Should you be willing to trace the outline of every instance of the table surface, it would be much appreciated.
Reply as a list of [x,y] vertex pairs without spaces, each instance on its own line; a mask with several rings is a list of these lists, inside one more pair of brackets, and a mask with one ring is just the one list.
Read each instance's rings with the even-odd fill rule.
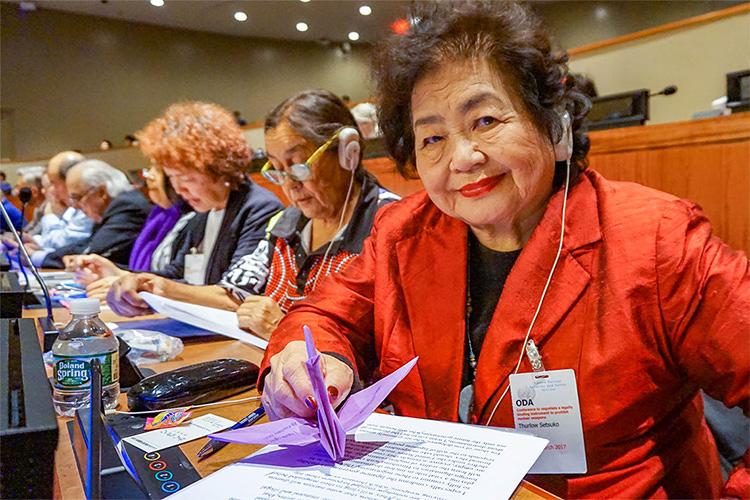
[[[243,359],[259,365],[264,352],[253,346],[234,340],[215,340],[203,341],[199,339],[192,340],[188,339],[184,343],[184,351],[176,358],[170,361],[147,366],[157,372],[163,372],[187,365],[222,358],[232,358]],[[55,455],[55,479],[54,490],[55,498],[68,499],[85,499],[84,489],[78,471],[66,424],[73,419],[68,417],[58,417],[59,440]],[[206,442],[205,438],[187,443],[181,446],[182,451],[191,462],[202,477],[243,458],[262,447],[262,445],[250,445],[232,444],[204,460],[198,461],[195,454]],[[211,413],[236,421],[243,417],[259,406],[259,400],[229,405],[193,409],[193,417]],[[544,499],[556,498],[555,496],[525,481],[523,481],[512,497],[519,500]],[[100,314],[101,319],[107,322],[125,322],[132,318],[122,318],[106,308]],[[64,324],[71,318],[66,308],[56,308],[53,313],[56,323]],[[24,317],[35,318],[47,315],[44,309],[24,310]],[[118,410],[127,411],[126,394],[121,394]],[[253,390],[230,398],[239,399],[257,395],[257,391]],[[160,317],[154,316],[134,318],[139,320]]]

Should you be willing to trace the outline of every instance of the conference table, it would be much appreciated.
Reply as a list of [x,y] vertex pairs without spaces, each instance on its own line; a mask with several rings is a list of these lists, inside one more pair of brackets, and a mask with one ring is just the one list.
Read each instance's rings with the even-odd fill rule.
[[[184,351],[173,360],[146,366],[158,373],[201,362],[225,358],[243,359],[259,365],[264,353],[258,348],[233,339],[215,338],[206,339],[184,339]],[[84,489],[78,470],[66,423],[71,421],[72,417],[58,417],[59,440],[55,455],[54,499],[85,499]],[[250,445],[232,444],[203,460],[198,461],[196,455],[198,451],[207,441],[203,438],[183,444],[180,448],[199,473],[203,477],[237,461],[260,449],[263,445]],[[209,413],[236,421],[247,415],[259,405],[260,401],[250,401],[242,403],[193,409],[193,418]],[[552,499],[557,497],[525,481],[520,484],[512,498],[522,500]],[[118,316],[104,305],[100,317],[103,321],[120,323],[122,328],[127,328],[126,322],[135,319]],[[66,308],[57,308],[53,311],[55,323],[61,326],[69,321],[70,315]],[[47,315],[45,309],[25,309],[24,317],[35,318]],[[240,399],[259,395],[255,389],[232,396],[230,399]],[[118,410],[127,411],[126,394],[121,394]],[[158,319],[159,315],[153,315],[136,319]],[[40,342],[43,342],[41,331],[38,327]]]

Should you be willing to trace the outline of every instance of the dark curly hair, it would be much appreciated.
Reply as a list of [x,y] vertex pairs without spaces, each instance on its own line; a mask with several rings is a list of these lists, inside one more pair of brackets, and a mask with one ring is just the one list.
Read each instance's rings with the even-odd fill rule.
[[[414,2],[411,14],[412,26],[404,36],[392,35],[373,50],[372,71],[376,86],[379,122],[385,137],[386,147],[395,160],[400,173],[407,178],[415,177],[415,142],[411,120],[411,98],[414,87],[420,78],[446,62],[466,60],[485,60],[512,83],[510,90],[524,103],[527,114],[539,130],[546,132],[553,142],[559,142],[562,132],[559,110],[566,109],[571,116],[574,140],[571,175],[572,182],[587,165],[588,139],[579,128],[590,106],[590,100],[573,89],[572,79],[566,83],[568,55],[564,52],[553,51],[549,37],[538,18],[529,9],[514,2],[486,1],[461,2]],[[554,186],[559,189],[565,177],[565,162],[558,162],[555,171]]]
[[181,102],[169,106],[161,116],[151,121],[140,131],[136,133],[142,153],[161,167],[167,166],[193,169],[209,175],[214,178],[224,180],[235,186],[243,181],[245,171],[250,167],[251,155],[250,150],[242,131],[231,114],[225,109],[215,104],[202,102]]

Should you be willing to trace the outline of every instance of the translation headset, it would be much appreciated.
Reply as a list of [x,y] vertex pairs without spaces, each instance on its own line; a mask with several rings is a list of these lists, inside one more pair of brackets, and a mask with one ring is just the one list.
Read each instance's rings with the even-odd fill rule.
[[349,171],[355,171],[359,165],[360,155],[361,149],[359,132],[354,127],[342,127],[336,135],[339,141],[338,152],[339,163],[342,168]]
[[[570,162],[572,157],[574,145],[571,118],[567,110],[558,113],[560,119],[562,131],[559,141],[553,145],[556,162],[566,162],[566,175],[562,207],[560,238],[556,255],[533,317],[529,325],[517,363],[512,373],[518,373],[525,352],[535,372],[544,371],[541,355],[530,336],[534,325],[539,315],[545,297],[548,290],[561,255],[564,240],[566,208],[570,181]],[[510,389],[509,382],[504,391],[497,401],[485,425],[489,426],[498,408]]]
[[[360,141],[360,134],[354,127],[344,126],[333,136],[338,138],[338,157],[341,168],[351,173],[347,192],[340,216],[339,224],[325,251],[318,270],[312,282],[313,286],[316,284],[321,273],[326,266],[326,261],[338,234],[344,225],[344,221],[349,204],[354,184],[355,178],[354,174],[359,165],[361,148]],[[333,263],[333,258],[329,263],[327,267],[326,275],[330,274]]]

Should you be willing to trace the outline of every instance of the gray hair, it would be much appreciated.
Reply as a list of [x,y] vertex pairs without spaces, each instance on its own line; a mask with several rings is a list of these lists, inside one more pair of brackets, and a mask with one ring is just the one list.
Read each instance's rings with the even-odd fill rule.
[[42,166],[30,166],[28,167],[23,167],[18,169],[17,172],[24,184],[29,185],[33,185],[40,189],[42,188],[42,177],[45,172],[45,168]]
[[89,159],[76,164],[74,168],[81,170],[81,180],[89,189],[101,186],[105,186],[108,194],[111,198],[115,198],[124,192],[134,189],[124,173],[103,161],[95,159]]

